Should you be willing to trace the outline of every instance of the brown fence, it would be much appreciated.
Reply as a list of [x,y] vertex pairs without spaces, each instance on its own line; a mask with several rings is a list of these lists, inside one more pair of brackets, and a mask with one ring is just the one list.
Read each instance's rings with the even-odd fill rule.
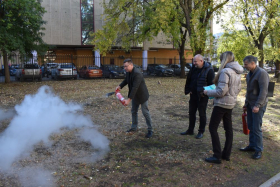
[[[123,65],[124,58],[118,57],[96,57],[92,55],[91,56],[81,55],[45,55],[35,56],[15,55],[9,55],[8,58],[8,62],[9,66],[14,66],[19,65],[25,63],[39,63],[37,64],[42,65],[45,63],[74,63],[77,67],[78,68],[82,67],[84,65],[95,65],[96,61],[101,63],[99,64],[101,65],[105,65],[109,64],[121,66]],[[147,61],[147,64],[162,64],[166,65],[171,64],[179,64],[179,59],[173,58],[131,58],[134,64],[141,66],[143,61]],[[2,56],[0,56],[0,69],[3,69],[4,62]],[[186,59],[186,63],[191,63],[192,59]]]

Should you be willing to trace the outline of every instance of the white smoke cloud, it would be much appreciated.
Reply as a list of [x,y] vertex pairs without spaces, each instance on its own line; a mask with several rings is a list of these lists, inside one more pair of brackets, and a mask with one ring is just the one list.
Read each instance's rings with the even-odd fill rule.
[[36,187],[40,186],[41,187],[48,187],[55,186],[55,183],[52,181],[54,180],[52,174],[48,171],[41,168],[25,167],[25,168],[19,171],[18,173],[18,177],[21,182],[22,187],[23,186],[30,187]]
[[1,109],[0,110],[0,121],[11,118],[16,114],[14,110],[11,110],[5,111]]
[[[61,128],[66,127],[72,129],[82,129],[79,133],[79,137],[84,140],[90,142],[94,149],[98,150],[95,155],[92,155],[92,162],[100,158],[109,151],[109,141],[105,136],[98,132],[90,118],[90,116],[86,116],[82,114],[83,107],[74,103],[66,103],[59,97],[53,93],[50,87],[46,86],[42,86],[38,91],[37,94],[31,95],[26,95],[22,103],[15,106],[16,115],[14,117],[11,121],[8,127],[0,136],[0,170],[5,171],[9,170],[13,162],[17,161],[23,155],[33,150],[33,146],[41,141],[47,145],[51,145],[49,138],[51,134],[59,132]],[[0,119],[4,119],[3,115],[6,115],[6,112],[0,111]]]

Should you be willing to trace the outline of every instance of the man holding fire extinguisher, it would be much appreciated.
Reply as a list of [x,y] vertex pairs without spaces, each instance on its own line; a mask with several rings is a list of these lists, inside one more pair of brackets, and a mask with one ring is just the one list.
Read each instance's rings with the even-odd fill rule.
[[149,93],[142,74],[137,68],[134,68],[133,63],[131,59],[127,59],[125,60],[124,61],[124,68],[127,73],[125,78],[122,83],[118,86],[117,85],[116,90],[121,89],[126,85],[128,84],[129,90],[128,95],[128,99],[124,100],[124,105],[127,106],[132,100],[132,106],[131,110],[132,116],[132,124],[131,128],[126,132],[134,132],[137,130],[138,122],[138,111],[140,104],[141,106],[142,111],[144,118],[145,116],[147,127],[148,125],[148,133],[146,134],[146,138],[151,138],[153,133],[152,128],[152,124],[150,115],[148,107],[148,103]]
[[244,66],[249,72],[246,77],[247,88],[246,95],[245,104],[243,107],[244,112],[248,111],[247,112],[247,122],[249,130],[250,130],[249,135],[249,144],[246,148],[241,148],[240,151],[253,151],[255,152],[252,156],[253,159],[260,159],[262,156],[263,147],[262,132],[261,128],[262,124],[262,119],[265,112],[268,100],[267,93],[268,95],[269,76],[267,72],[263,69],[257,66],[257,58],[251,55],[250,55],[243,58]]

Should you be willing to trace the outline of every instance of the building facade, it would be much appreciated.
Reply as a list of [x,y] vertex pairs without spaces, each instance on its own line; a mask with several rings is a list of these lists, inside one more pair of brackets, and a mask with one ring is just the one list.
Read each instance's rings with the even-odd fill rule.
[[[100,56],[99,52],[94,50],[94,46],[90,43],[91,39],[90,33],[101,29],[104,22],[101,17],[103,13],[103,9],[101,5],[102,0],[43,0],[41,5],[45,8],[46,12],[43,18],[47,23],[44,25],[45,29],[43,39],[47,44],[51,46],[49,53],[52,56],[44,60],[58,61],[62,59],[61,55],[68,55],[78,63],[79,58],[74,56],[88,56],[90,62],[91,61],[98,66],[102,63],[111,64],[121,65],[124,58],[131,58],[139,65],[143,65],[144,71],[148,63],[159,63],[170,64],[179,63],[179,54],[172,42],[167,42],[166,38],[162,32],[151,42],[144,42],[142,46],[132,47],[130,51],[126,52],[118,46],[112,46],[112,50],[104,57]],[[186,51],[190,51],[189,55],[184,56],[187,59],[192,59],[190,48],[187,44]],[[158,59],[165,59],[164,62]]]

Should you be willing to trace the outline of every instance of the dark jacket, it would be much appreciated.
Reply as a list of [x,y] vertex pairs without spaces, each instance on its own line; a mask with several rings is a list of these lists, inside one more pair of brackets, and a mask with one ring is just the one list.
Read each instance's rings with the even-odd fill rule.
[[[204,62],[203,68],[199,69],[193,66],[189,74],[188,74],[185,86],[185,93],[186,95],[190,93],[191,91],[195,89],[199,95],[202,93],[203,93],[204,88],[202,87],[207,86],[214,84],[213,83],[214,76],[214,71],[210,63],[206,62]],[[197,75],[194,74],[197,73]],[[195,86],[196,88],[193,87]]]
[[268,100],[267,93],[268,95],[269,76],[267,72],[263,69],[257,66],[253,72],[251,73],[249,72],[246,77],[247,87],[246,97],[245,104],[246,107],[248,103],[249,103],[251,107],[255,107],[253,106],[259,107],[263,107],[266,103],[267,105]]
[[142,104],[148,100],[149,96],[148,90],[145,83],[142,73],[138,69],[134,67],[132,71],[133,72],[127,72],[124,80],[119,86],[122,88],[126,85],[128,84],[129,90],[128,94],[128,98],[132,99],[138,104]]

